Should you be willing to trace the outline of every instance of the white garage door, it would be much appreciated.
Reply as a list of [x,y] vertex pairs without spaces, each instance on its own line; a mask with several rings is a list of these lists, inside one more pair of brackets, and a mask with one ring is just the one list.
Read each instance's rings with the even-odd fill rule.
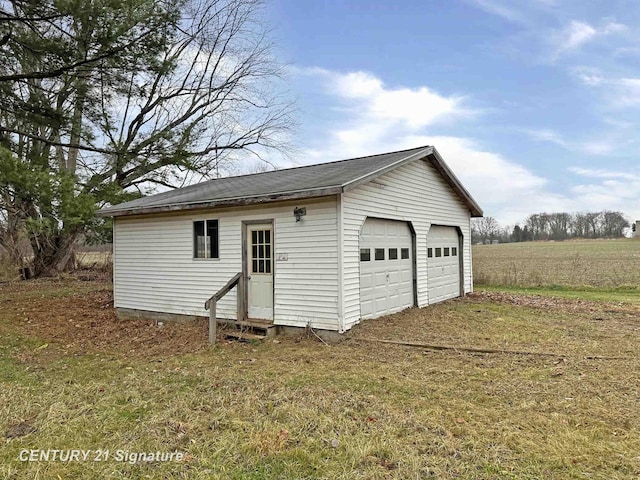
[[361,318],[373,318],[400,311],[414,305],[413,284],[412,234],[407,222],[377,219],[367,219],[362,227],[360,235],[360,284]]
[[455,227],[431,226],[427,239],[428,292],[430,304],[460,296],[460,264],[459,237]]

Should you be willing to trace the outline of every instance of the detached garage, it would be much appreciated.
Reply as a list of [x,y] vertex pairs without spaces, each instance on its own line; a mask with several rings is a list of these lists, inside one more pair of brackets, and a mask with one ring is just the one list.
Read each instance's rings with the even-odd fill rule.
[[217,318],[241,321],[259,321],[276,326],[305,327],[344,332],[363,319],[375,318],[414,306],[424,306],[472,292],[470,218],[483,215],[481,209],[432,146],[271,172],[212,180],[103,209],[98,214],[114,217],[114,303],[118,313],[151,316],[208,316],[203,303],[232,280],[243,285],[221,298],[217,305]]

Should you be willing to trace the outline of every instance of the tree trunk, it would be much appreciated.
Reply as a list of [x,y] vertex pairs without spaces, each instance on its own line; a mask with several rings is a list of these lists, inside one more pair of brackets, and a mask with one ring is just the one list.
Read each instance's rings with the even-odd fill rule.
[[41,235],[31,238],[31,244],[34,252],[33,269],[34,277],[49,277],[56,276],[62,272],[75,269],[75,247],[79,237],[79,233],[57,233],[49,235]]

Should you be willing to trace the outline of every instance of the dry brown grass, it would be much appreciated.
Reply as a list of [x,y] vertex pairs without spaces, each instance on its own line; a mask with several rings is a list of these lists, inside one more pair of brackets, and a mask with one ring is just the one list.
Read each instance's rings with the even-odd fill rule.
[[[139,321],[117,326],[108,307],[108,292],[104,283],[70,278],[55,282],[18,283],[0,289],[0,431],[6,438],[0,457],[0,475],[4,478],[374,478],[557,479],[571,478],[632,479],[640,477],[640,364],[636,355],[640,321],[635,305],[547,299],[535,297],[478,295],[361,324],[340,345],[326,346],[307,338],[280,338],[260,344],[222,342],[208,349],[200,326],[185,327],[186,336]],[[184,462],[130,465],[116,462],[58,463],[23,463],[16,459],[21,448],[69,448],[180,451],[188,453]],[[469,346],[556,352],[560,358],[436,352],[359,341],[366,336]],[[628,357],[617,361],[584,360],[594,353]],[[114,332],[124,327],[126,335]]]
[[561,242],[529,242],[494,245],[477,245],[473,247],[473,258],[474,280],[477,285],[486,286],[518,286],[523,287],[556,285],[606,287],[640,287],[640,241],[636,239],[621,239],[619,240],[576,240]]

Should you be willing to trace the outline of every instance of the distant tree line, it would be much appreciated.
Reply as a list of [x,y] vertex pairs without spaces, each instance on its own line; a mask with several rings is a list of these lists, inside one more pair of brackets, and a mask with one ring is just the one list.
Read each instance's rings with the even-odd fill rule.
[[553,240],[558,241],[576,238],[620,238],[625,236],[625,231],[630,227],[630,223],[621,212],[617,212],[604,210],[599,212],[560,213],[538,213],[529,215],[521,225],[502,227],[494,217],[483,217],[472,220],[472,242],[485,244],[498,242],[503,243],[542,240]]

